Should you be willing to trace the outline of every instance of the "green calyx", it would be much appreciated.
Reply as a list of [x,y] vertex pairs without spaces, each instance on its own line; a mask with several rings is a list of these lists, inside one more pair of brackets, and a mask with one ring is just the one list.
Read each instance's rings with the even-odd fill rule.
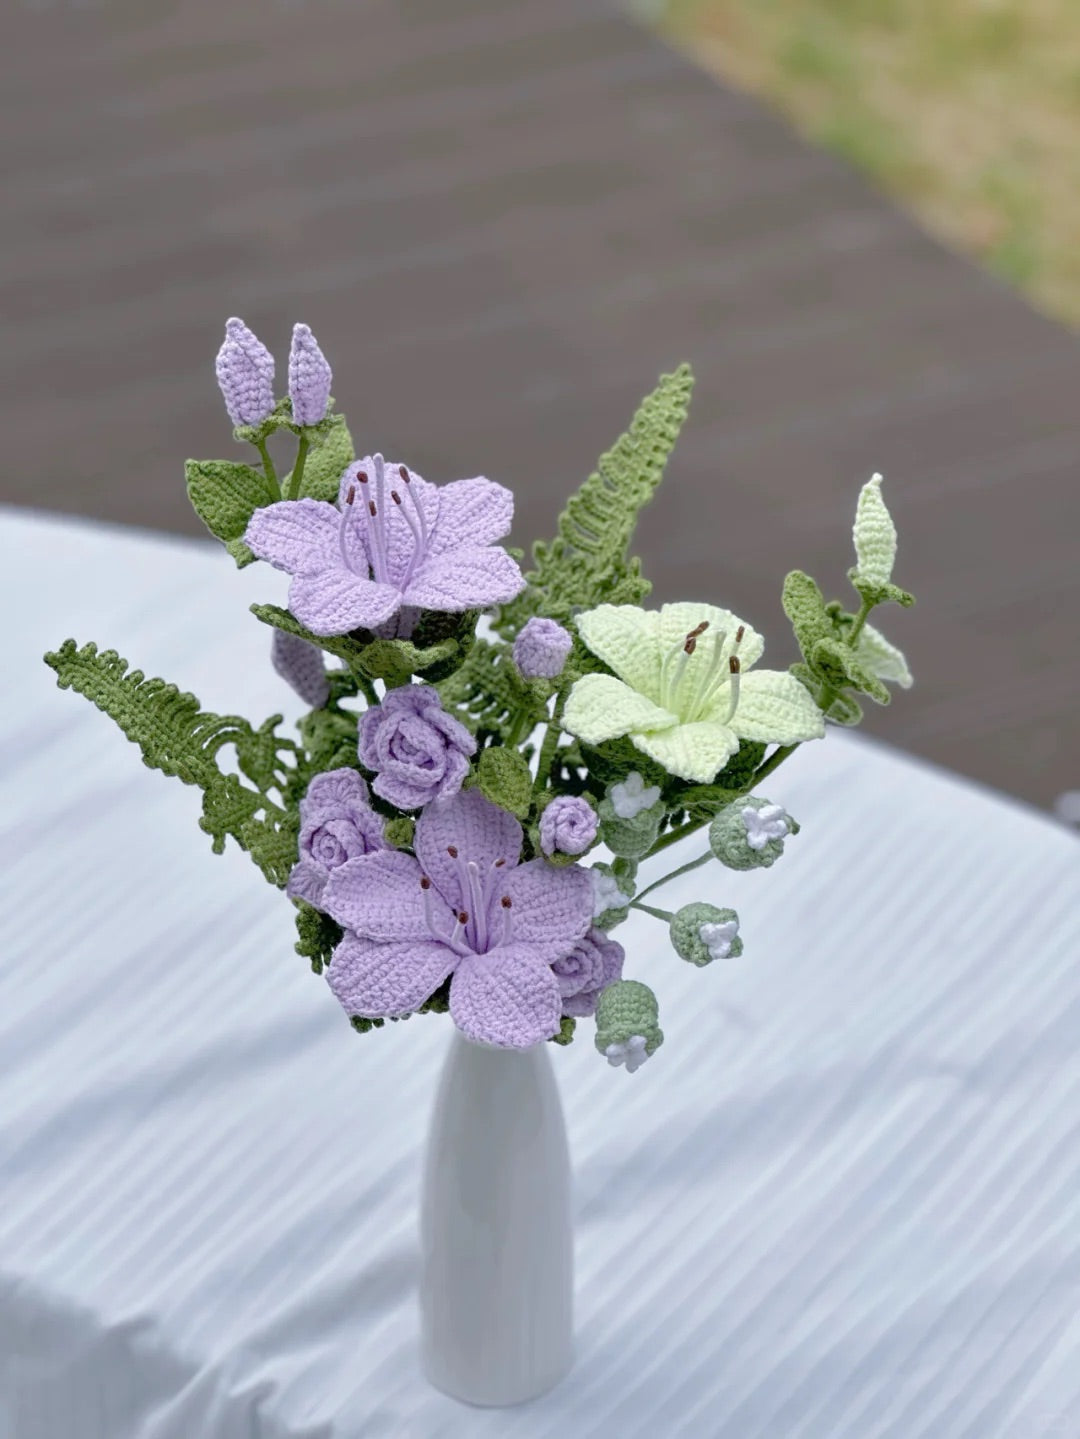
[[720,955],[714,951],[726,945],[728,957],[739,957],[743,951],[743,942],[736,932],[720,943],[714,938],[711,948],[709,942],[709,927],[728,928],[738,926],[738,915],[731,908],[720,908],[704,902],[695,902],[682,907],[673,917],[670,924],[670,935],[673,946],[681,958],[699,967],[707,965]]
[[652,990],[642,982],[633,980],[618,980],[601,991],[597,1005],[595,1047],[604,1054],[609,1046],[623,1044],[635,1036],[643,1036],[646,1040],[646,1053],[651,1055],[663,1042],[663,1034],[658,1021],[658,1003]]
[[750,833],[744,813],[749,810],[756,811],[780,809],[762,797],[746,796],[725,807],[713,819],[709,828],[709,843],[714,856],[729,868],[742,871],[771,867],[784,851],[784,837],[798,833],[799,825],[784,812],[780,810],[786,830],[785,835],[767,839],[760,848],[750,845]]
[[663,800],[629,819],[618,816],[609,797],[605,796],[596,808],[599,818],[599,837],[613,855],[627,859],[638,860],[647,855],[658,837],[660,825],[664,817],[665,809]]

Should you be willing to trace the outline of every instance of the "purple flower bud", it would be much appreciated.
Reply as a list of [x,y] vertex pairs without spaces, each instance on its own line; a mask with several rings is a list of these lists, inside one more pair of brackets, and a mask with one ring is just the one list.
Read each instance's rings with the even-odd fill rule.
[[525,625],[515,639],[513,646],[514,663],[522,677],[528,679],[539,678],[554,679],[561,673],[573,644],[573,639],[566,629],[550,618],[532,617]]
[[275,630],[272,639],[271,658],[274,669],[311,708],[322,708],[329,697],[329,686],[321,650],[304,639],[281,630]]
[[297,322],[294,326],[288,368],[288,381],[294,422],[303,426],[315,425],[325,417],[332,380],[331,369],[309,327]]
[[232,316],[226,323],[226,336],[216,358],[216,375],[227,410],[234,425],[258,425],[270,414],[274,406],[273,384],[275,367],[272,355],[241,319]]
[[581,854],[590,846],[596,836],[598,824],[598,815],[584,798],[573,796],[557,796],[547,806],[540,817],[540,830],[541,848],[549,855],[557,851],[573,855]]

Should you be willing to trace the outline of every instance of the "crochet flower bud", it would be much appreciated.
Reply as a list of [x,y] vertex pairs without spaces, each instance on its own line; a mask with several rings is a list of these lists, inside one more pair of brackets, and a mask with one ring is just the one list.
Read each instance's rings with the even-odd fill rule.
[[330,689],[321,650],[298,636],[275,629],[272,640],[271,659],[275,670],[312,709],[323,708],[329,697]]
[[743,950],[742,940],[738,936],[738,916],[733,909],[721,909],[705,902],[696,902],[682,907],[673,917],[670,926],[670,934],[673,946],[682,959],[698,966],[703,966],[717,959],[740,956]]
[[578,855],[588,849],[596,837],[598,821],[596,813],[585,799],[577,796],[557,796],[545,808],[540,818],[540,838],[542,851],[549,856],[557,851],[568,855]]
[[568,631],[552,619],[538,616],[529,619],[513,642],[513,660],[521,676],[526,679],[556,679],[561,673],[574,642]]
[[785,836],[797,833],[799,827],[781,807],[759,797],[751,796],[736,801],[719,811],[710,825],[709,841],[713,854],[728,867],[738,870],[748,870],[759,867],[770,867],[783,852]]
[[[659,801],[660,790],[655,787],[644,793],[656,795],[656,801],[648,808],[637,808],[635,803],[619,803],[618,786],[613,786],[598,806],[601,840],[613,854],[630,859],[640,859],[648,853],[657,838],[665,806]],[[629,816],[620,813],[620,809],[631,811]]]
[[294,326],[288,368],[288,380],[293,419],[299,426],[310,426],[319,423],[326,415],[332,380],[332,371],[309,327],[297,322]]
[[613,1066],[625,1065],[629,1072],[634,1072],[663,1043],[663,1034],[658,1023],[658,1006],[655,996],[648,986],[633,980],[618,980],[602,990],[597,1002],[595,1046]]
[[227,321],[225,339],[216,357],[216,375],[226,408],[234,425],[259,425],[274,409],[273,383],[275,366],[272,355],[241,319],[233,317]]

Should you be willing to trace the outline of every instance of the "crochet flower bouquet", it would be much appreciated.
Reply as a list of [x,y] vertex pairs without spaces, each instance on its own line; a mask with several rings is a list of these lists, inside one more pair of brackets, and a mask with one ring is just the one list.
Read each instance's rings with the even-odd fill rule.
[[[665,923],[676,955],[696,966],[741,953],[737,914],[704,899],[672,914],[644,900],[672,875],[637,890],[638,867],[693,831],[708,830],[708,850],[676,874],[714,859],[734,870],[773,865],[798,824],[757,789],[800,742],[822,737],[827,719],[848,726],[861,719],[860,696],[887,703],[886,683],[911,684],[903,655],[866,621],[877,604],[913,601],[890,581],[897,539],[876,476],[861,491],[854,525],[856,610],[829,602],[805,573],[788,574],[782,597],[803,656],[788,672],[761,669],[762,636],[728,610],[697,601],[642,608],[650,587],[628,549],[640,509],[651,499],[686,415],[693,380],[687,366],[664,378],[565,509],[553,542],[535,545],[531,571],[521,572],[521,553],[500,546],[512,526],[512,492],[482,477],[436,485],[378,454],[356,458],[349,431],[330,398],[331,371],[307,326],[294,328],[286,398],[274,399],[274,359],[242,321],[230,319],[216,368],[236,439],[253,446],[258,462],[188,461],[186,486],[194,508],[240,567],[261,560],[292,575],[288,608],[254,604],[254,616],[272,629],[271,662],[309,707],[294,738],[280,733],[281,715],[259,724],[203,711],[195,697],[71,639],[45,658],[63,687],[76,689],[113,718],[151,766],[203,790],[202,826],[219,854],[230,835],[293,903],[300,953],[327,982],[359,1032],[417,1012],[447,1012],[469,1040],[510,1050],[573,1039],[578,1020],[594,1018],[597,1050],[632,1072],[662,1043],[656,998],[645,984],[624,975],[624,951],[612,933],[634,908]],[[278,475],[266,441],[283,430],[297,440],[292,471]]]

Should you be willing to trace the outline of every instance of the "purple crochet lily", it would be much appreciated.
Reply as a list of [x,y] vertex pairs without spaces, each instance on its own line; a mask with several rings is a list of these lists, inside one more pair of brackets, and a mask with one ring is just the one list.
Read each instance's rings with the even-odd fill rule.
[[388,1017],[411,1013],[451,975],[450,1012],[458,1028],[472,1041],[502,1048],[524,1049],[559,1032],[564,994],[552,966],[570,953],[592,923],[592,887],[588,871],[575,865],[557,869],[540,858],[518,865],[523,832],[518,821],[472,789],[428,805],[419,818],[415,838],[416,858],[397,850],[348,860],[329,876],[322,905],[348,931],[335,952],[326,976],[334,993],[349,1015]]
[[399,464],[388,464],[380,454],[351,464],[342,477],[337,505],[311,499],[278,502],[255,511],[243,538],[256,556],[293,575],[288,607],[299,621],[319,636],[341,635],[359,627],[373,629],[389,620],[403,606],[453,612],[508,602],[520,592],[525,582],[516,561],[494,542],[508,534],[513,514],[513,495],[507,488],[481,477],[457,481],[439,488]]

